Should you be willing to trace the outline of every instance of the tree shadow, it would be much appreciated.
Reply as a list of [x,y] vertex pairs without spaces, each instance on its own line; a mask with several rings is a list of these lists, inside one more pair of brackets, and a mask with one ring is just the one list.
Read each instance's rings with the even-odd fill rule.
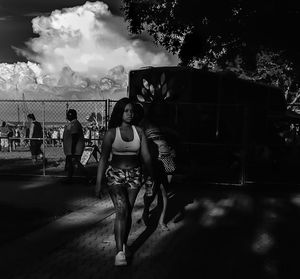
[[[146,229],[138,236],[130,246],[130,251],[134,254],[147,240],[156,230],[158,226],[159,216],[160,216],[159,212],[155,207],[154,209],[150,211],[150,216],[148,220],[146,225]],[[142,220],[139,220],[139,222],[142,222]]]
[[[183,212],[186,205],[192,203],[195,196],[194,190],[191,188],[187,191],[182,189],[186,189],[184,186],[184,181],[178,181],[177,182],[175,178],[171,183],[169,189],[167,189],[169,193],[168,198],[168,204],[165,219],[166,223],[172,221],[177,215],[179,222],[179,216],[184,216]],[[162,195],[160,189],[157,192],[157,201],[156,206],[152,208],[149,212],[149,217],[146,222],[142,218],[137,221],[142,222],[146,225],[146,229],[134,240],[130,247],[131,252],[135,253],[159,227],[159,221],[160,217],[163,207]]]

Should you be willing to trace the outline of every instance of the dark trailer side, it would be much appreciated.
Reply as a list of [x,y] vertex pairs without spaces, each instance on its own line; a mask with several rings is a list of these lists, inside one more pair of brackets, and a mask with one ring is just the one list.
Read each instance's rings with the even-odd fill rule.
[[272,175],[273,163],[277,161],[280,153],[282,141],[279,135],[278,119],[282,119],[286,114],[286,103],[282,89],[237,78],[233,74],[223,73],[217,73],[186,67],[150,67],[130,71],[128,93],[130,97],[143,104],[146,112],[151,102],[156,101],[168,104],[164,108],[164,117],[161,122],[163,126],[175,133],[179,144],[177,160],[179,172],[196,176],[199,180],[208,182],[244,184],[248,182],[263,179],[269,179]]

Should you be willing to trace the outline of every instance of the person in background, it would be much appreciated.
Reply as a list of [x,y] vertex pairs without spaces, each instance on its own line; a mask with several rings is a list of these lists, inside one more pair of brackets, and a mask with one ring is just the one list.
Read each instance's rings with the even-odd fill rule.
[[43,142],[42,137],[43,139],[43,130],[41,124],[37,121],[33,113],[27,115],[27,119],[29,124],[29,133],[28,137],[29,137],[30,150],[32,158],[32,163],[37,165],[38,161],[38,160],[39,155],[42,161],[44,157],[42,150],[41,151],[41,146]]
[[17,125],[14,130],[14,132],[13,136],[15,139],[13,140],[14,150],[18,147],[20,146],[20,142],[21,134],[20,127],[21,126]]
[[167,191],[171,182],[173,174],[175,170],[175,151],[167,139],[165,132],[161,129],[161,124],[166,116],[167,110],[164,103],[159,103],[153,102],[150,106],[147,113],[140,123],[140,126],[143,127],[145,135],[148,141],[154,163],[154,182],[145,181],[145,185],[146,189],[144,197],[144,209],[142,218],[146,226],[149,222],[149,213],[150,207],[156,196],[157,198],[157,204],[161,206],[161,210],[158,221],[159,229],[164,230],[169,230],[169,229],[165,222],[165,218],[168,200]]
[[9,136],[11,136],[11,129],[10,129],[5,121],[3,121],[1,126],[0,129],[1,146],[1,150],[2,152],[6,151],[10,151],[9,148],[10,147],[9,142]]
[[[122,98],[115,104],[109,123],[109,128],[104,137],[102,147],[102,152],[98,168],[96,184],[95,188],[96,196],[100,198],[102,184],[105,176],[107,181],[107,185],[110,196],[114,205],[116,214],[115,217],[114,230],[116,245],[116,253],[114,265],[118,266],[126,266],[129,256],[129,251],[127,247],[127,242],[132,222],[132,212],[136,198],[141,187],[142,171],[141,169],[142,165],[140,159],[141,157],[147,168],[148,172],[152,177],[152,168],[151,159],[145,135],[141,128],[133,125],[134,111],[133,104],[129,98]],[[112,156],[107,169],[107,165],[111,153]]]
[[54,147],[57,145],[59,138],[59,133],[57,128],[55,127],[53,127],[52,133],[51,138],[52,136],[52,143]]
[[84,149],[84,142],[83,129],[81,123],[77,119],[77,112],[73,109],[69,109],[66,113],[66,119],[70,122],[65,126],[63,136],[63,147],[64,153],[66,157],[66,162],[65,169],[67,172],[67,179],[62,182],[68,183],[72,183],[72,180],[75,168],[79,169],[83,173],[89,182],[90,179],[86,169],[84,167],[80,162]]
[[26,126],[22,126],[24,125],[20,126],[20,146],[23,147],[27,146],[27,142],[26,138],[27,138],[29,134],[29,132],[27,136],[27,130]]

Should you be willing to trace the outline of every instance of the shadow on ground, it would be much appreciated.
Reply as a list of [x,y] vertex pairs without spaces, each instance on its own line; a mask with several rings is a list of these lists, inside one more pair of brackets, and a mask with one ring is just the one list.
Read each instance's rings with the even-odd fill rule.
[[[300,275],[298,266],[300,262],[297,256],[300,246],[299,238],[300,234],[300,197],[298,192],[282,191],[277,191],[269,189],[260,190],[252,188],[244,189],[218,189],[204,187],[195,194],[192,190],[194,202],[184,207],[182,218],[183,226],[174,234],[173,239],[168,241],[173,244],[173,249],[167,250],[156,257],[166,257],[172,262],[167,278],[178,278],[191,277],[196,275],[202,278],[295,278]],[[183,190],[179,198],[184,200]],[[187,202],[191,196],[185,194]],[[157,242],[158,246],[163,244]]]
[[1,177],[0,198],[0,216],[1,220],[0,241],[0,245],[18,238],[36,230],[46,225],[62,216],[90,205],[96,201],[94,195],[93,186],[85,184],[83,179],[79,177],[74,179],[74,183],[66,185],[62,183],[62,178],[22,176],[15,176],[10,175]]
[[0,240],[0,246],[8,241],[11,241],[15,239],[33,231],[51,222],[56,219],[56,216],[46,211],[39,208],[19,208],[6,203],[0,203],[0,217],[1,221]]

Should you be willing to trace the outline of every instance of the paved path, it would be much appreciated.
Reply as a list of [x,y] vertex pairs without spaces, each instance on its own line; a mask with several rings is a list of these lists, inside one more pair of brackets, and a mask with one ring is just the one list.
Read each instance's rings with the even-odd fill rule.
[[73,185],[68,185],[62,184],[60,179],[49,177],[13,177],[1,176],[0,189],[0,218],[1,222],[0,227],[0,248],[3,242],[10,241],[27,233],[51,222],[64,215],[81,209],[87,206],[98,203],[94,196],[93,187],[89,187],[81,183],[76,183]]
[[[153,261],[151,260],[155,255],[162,257],[166,247],[170,245],[169,241],[165,241],[166,237],[171,235],[180,228],[180,223],[176,224],[170,221],[170,231],[164,231],[154,228],[146,228],[142,222],[138,222],[141,216],[143,206],[142,199],[144,190],[141,190],[137,200],[135,210],[133,216],[133,226],[129,241],[131,247],[135,252],[133,261],[129,267],[125,268],[114,268],[113,263],[115,252],[115,246],[113,234],[113,222],[114,216],[110,200],[107,198],[93,205],[65,216],[48,225],[5,247],[0,250],[0,255],[5,256],[1,261],[8,278],[114,278],[120,271],[127,278],[164,278],[163,273],[166,267],[160,260]],[[146,273],[148,268],[154,268],[151,277],[147,277]]]
[[[89,204],[59,218],[38,230],[0,248],[1,279],[43,279],[128,278],[138,279],[196,278],[285,278],[299,278],[298,268],[298,257],[292,256],[300,250],[299,238],[300,230],[299,221],[300,193],[289,193],[282,195],[249,193],[242,190],[218,189],[211,189],[195,193],[182,184],[181,190],[170,196],[168,218],[169,231],[162,231],[155,227],[146,227],[139,221],[143,208],[142,197],[144,189],[138,196],[133,216],[133,225],[129,242],[135,256],[128,267],[114,267],[115,244],[113,234],[113,222],[114,216],[109,198]],[[184,218],[175,223],[173,218],[184,205],[185,211]],[[88,192],[90,188],[81,188]]]

